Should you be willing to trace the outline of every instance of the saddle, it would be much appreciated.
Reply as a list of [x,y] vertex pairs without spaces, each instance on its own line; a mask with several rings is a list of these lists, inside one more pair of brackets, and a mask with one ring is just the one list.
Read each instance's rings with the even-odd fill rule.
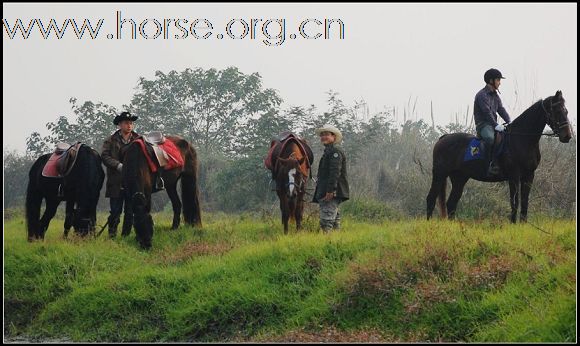
[[[476,160],[485,158],[484,152],[490,149],[485,147],[481,138],[478,134],[469,143],[466,150],[464,154],[464,161]],[[504,132],[495,132],[493,150],[495,156],[499,156],[507,152],[508,148],[509,138],[508,133]]]
[[141,148],[146,157],[150,170],[155,173],[161,167],[167,170],[184,166],[184,159],[176,145],[170,140],[166,140],[166,138],[160,131],[154,131],[137,138],[135,141]]
[[[306,167],[310,168],[313,161],[314,157],[312,150],[306,141],[297,135],[289,131],[285,131],[280,134],[276,137],[272,139],[268,153],[264,161],[265,167],[273,173],[276,166],[276,162],[279,156],[283,151],[287,144],[293,141],[296,143],[302,152],[306,159]],[[305,175],[307,175],[306,172],[301,172]]]
[[[502,146],[505,138],[507,137],[507,133],[506,132],[502,132],[494,131],[495,134],[494,139],[494,148],[499,148],[501,144]],[[479,135],[475,135],[478,140],[482,140],[482,139]]]
[[144,135],[143,137],[146,142],[149,143],[153,145],[163,144],[164,143],[166,139],[162,132],[158,131],[154,131]]
[[42,175],[46,177],[61,178],[67,176],[71,172],[75,165],[79,150],[83,144],[79,142],[71,145],[71,144],[61,142],[57,144],[53,153],[50,157],[43,169]]

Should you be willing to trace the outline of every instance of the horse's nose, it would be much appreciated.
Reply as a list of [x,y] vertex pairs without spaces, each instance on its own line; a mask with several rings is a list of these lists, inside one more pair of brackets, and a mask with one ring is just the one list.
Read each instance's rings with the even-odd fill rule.
[[568,143],[571,139],[571,131],[567,131],[559,138],[561,142],[566,143]]

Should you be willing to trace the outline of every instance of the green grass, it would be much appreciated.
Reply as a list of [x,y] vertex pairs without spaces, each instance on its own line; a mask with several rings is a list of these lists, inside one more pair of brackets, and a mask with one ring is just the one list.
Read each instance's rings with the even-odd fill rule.
[[537,219],[532,223],[553,234],[548,235],[527,224],[513,225],[495,220],[462,222],[414,220],[410,219],[369,224],[346,217],[342,231],[327,236],[316,232],[316,219],[306,220],[306,231],[283,235],[278,220],[248,214],[236,216],[219,214],[205,215],[204,229],[183,227],[176,231],[170,231],[171,216],[158,213],[152,250],[140,251],[133,234],[128,238],[108,240],[105,233],[98,239],[62,239],[62,220],[52,221],[44,242],[27,243],[23,221],[19,216],[5,220],[4,251],[5,334],[12,337],[22,335],[40,339],[64,338],[80,341],[257,341],[284,340],[287,335],[321,335],[330,330],[341,335],[355,335],[362,342],[369,331],[376,331],[386,341],[574,342],[576,338],[576,221]]

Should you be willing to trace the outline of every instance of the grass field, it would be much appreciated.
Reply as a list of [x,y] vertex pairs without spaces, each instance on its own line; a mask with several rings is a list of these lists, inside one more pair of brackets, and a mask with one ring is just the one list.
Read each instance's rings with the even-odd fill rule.
[[367,223],[346,217],[341,231],[328,235],[316,233],[316,219],[308,219],[305,231],[283,235],[277,218],[243,215],[231,216],[219,214],[205,215],[203,230],[183,227],[176,231],[169,230],[171,215],[157,214],[153,248],[147,252],[139,249],[132,234],[129,238],[109,240],[105,233],[98,239],[62,239],[62,220],[53,220],[44,242],[27,243],[23,219],[15,214],[5,219],[4,238],[4,336],[48,340],[56,338],[78,341],[295,341],[309,342],[330,341],[395,341],[574,342],[576,337],[576,220],[532,219],[533,223],[551,234],[547,234],[528,224],[514,225],[498,220],[475,221],[402,220]]

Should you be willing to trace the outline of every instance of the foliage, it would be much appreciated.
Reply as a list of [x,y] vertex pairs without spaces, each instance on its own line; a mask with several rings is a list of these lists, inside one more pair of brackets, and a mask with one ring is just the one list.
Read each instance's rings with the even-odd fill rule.
[[408,219],[369,224],[345,218],[342,231],[327,235],[311,231],[283,235],[278,219],[259,219],[250,214],[231,216],[217,213],[207,215],[204,229],[182,228],[176,231],[170,230],[171,214],[157,214],[154,247],[148,252],[141,251],[133,236],[112,240],[106,238],[62,240],[62,218],[51,222],[45,242],[27,243],[22,218],[5,220],[5,335],[42,340],[59,339],[95,342],[204,342],[227,341],[248,342],[296,340],[327,341],[440,342],[573,342],[576,337],[575,312],[576,278],[575,223],[544,218],[533,221],[552,235],[540,232],[531,225],[515,225],[494,221],[475,222],[421,221]]
[[[263,163],[272,139],[282,131],[291,130],[305,138],[312,146],[315,158],[312,174],[316,177],[317,163],[323,150],[314,130],[327,122],[337,126],[344,134],[343,148],[347,156],[348,176],[353,199],[370,203],[379,202],[397,214],[415,217],[425,215],[425,200],[431,181],[432,147],[442,134],[453,132],[475,133],[467,113],[464,120],[456,114],[455,121],[444,126],[429,125],[420,114],[416,114],[410,99],[401,124],[396,121],[396,110],[388,107],[372,114],[363,99],[349,105],[344,103],[337,92],[329,90],[326,109],[298,105],[281,108],[282,97],[273,89],[263,87],[259,73],[245,74],[233,66],[223,70],[191,68],[182,71],[156,72],[153,79],[140,78],[131,102],[126,108],[138,116],[137,131],[146,132],[162,128],[165,133],[180,135],[192,141],[198,151],[203,209],[217,211],[257,211],[269,208],[276,199],[275,193],[270,190],[270,172],[265,169]],[[553,138],[541,138],[542,161],[538,169],[530,198],[530,214],[538,213],[567,218],[575,215],[576,165],[576,138],[566,145]],[[81,103],[72,97],[71,106],[75,119],[63,116],[48,124],[49,135],[43,137],[35,132],[28,139],[28,159],[50,151],[56,142],[82,140],[100,149],[103,140],[115,130],[112,120],[117,111],[114,107],[90,101]],[[507,183],[482,183],[471,180],[466,186],[456,215],[461,218],[508,217],[509,207]],[[11,153],[15,167],[5,166],[5,175],[9,181],[18,181],[26,174],[24,160]],[[21,205],[23,198],[21,185],[11,190],[5,197],[8,206]],[[154,210],[163,210],[170,199],[162,193],[154,196]],[[108,203],[102,201],[100,208],[104,211]]]

